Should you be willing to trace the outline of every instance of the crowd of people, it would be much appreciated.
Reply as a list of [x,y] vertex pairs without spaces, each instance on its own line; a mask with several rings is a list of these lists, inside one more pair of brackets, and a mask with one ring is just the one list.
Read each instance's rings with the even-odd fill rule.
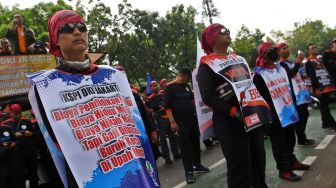
[[[309,116],[308,105],[310,101],[310,95],[317,96],[321,103],[320,108],[322,120],[321,128],[328,128],[332,131],[336,131],[336,122],[329,109],[329,94],[335,91],[336,75],[336,39],[332,40],[330,49],[325,52],[320,60],[318,56],[318,50],[316,44],[307,44],[307,58],[302,51],[296,55],[295,62],[290,61],[289,45],[283,42],[276,44],[269,42],[263,42],[259,47],[253,78],[250,71],[245,69],[248,75],[246,78],[238,75],[227,76],[222,70],[217,71],[213,64],[221,64],[238,63],[237,59],[245,59],[228,51],[231,41],[229,29],[220,24],[211,24],[202,32],[202,47],[207,55],[202,57],[198,70],[197,79],[202,101],[213,110],[213,128],[227,162],[227,183],[230,188],[267,187],[265,176],[266,159],[264,145],[265,135],[269,136],[276,166],[279,171],[279,177],[288,181],[298,181],[302,178],[292,171],[297,170],[309,170],[310,166],[299,162],[295,155],[294,150],[295,145],[304,146],[315,146],[315,140],[311,139],[306,135],[305,131]],[[181,158],[187,184],[194,183],[194,172],[208,173],[210,169],[202,165],[200,151],[200,137],[193,91],[189,84],[191,80],[191,69],[187,67],[182,67],[172,82],[162,78],[159,82],[155,81],[149,82],[151,94],[145,93],[146,89],[139,90],[135,87],[131,86],[134,97],[141,114],[150,141],[153,154],[155,159],[163,157],[167,166],[174,161]],[[25,187],[25,179],[29,180],[31,188],[38,187],[37,164],[38,149],[41,157],[49,161],[47,169],[50,181],[55,185],[62,185],[55,168],[52,164],[52,159],[40,134],[33,112],[30,119],[23,118],[20,104],[10,103],[3,106],[1,110],[0,143],[0,187]],[[49,21],[49,46],[50,52],[57,57],[58,65],[55,69],[73,75],[77,74],[90,75],[101,68],[93,64],[86,54],[88,46],[87,35],[87,29],[81,17],[73,12],[59,11]],[[250,79],[257,92],[265,101],[271,117],[268,123],[247,132],[244,128],[246,121],[244,115],[241,110],[242,106],[241,96],[234,89],[234,82]],[[32,30],[24,27],[22,18],[20,14],[16,14],[5,38],[1,39],[0,55],[16,55],[40,53],[42,48],[44,54],[49,50],[42,44],[36,41]],[[285,115],[292,118],[290,123],[284,121],[280,110],[281,108],[289,107]],[[77,187],[72,175],[69,173],[69,187]],[[281,89],[277,88],[277,84],[286,87]],[[280,103],[276,98],[281,98],[284,103]],[[124,71],[122,67],[114,67],[119,70]],[[63,20],[58,19],[63,17],[70,17]],[[45,113],[42,106],[40,112]]]

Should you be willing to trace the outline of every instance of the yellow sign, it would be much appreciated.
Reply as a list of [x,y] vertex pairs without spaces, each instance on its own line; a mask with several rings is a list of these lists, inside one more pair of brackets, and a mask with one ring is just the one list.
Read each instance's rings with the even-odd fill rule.
[[0,56],[0,98],[8,96],[12,96],[24,94],[28,93],[30,85],[26,76],[31,73],[43,70],[48,70],[52,69],[56,67],[56,61],[54,55],[45,54],[43,55],[33,55],[11,56]]

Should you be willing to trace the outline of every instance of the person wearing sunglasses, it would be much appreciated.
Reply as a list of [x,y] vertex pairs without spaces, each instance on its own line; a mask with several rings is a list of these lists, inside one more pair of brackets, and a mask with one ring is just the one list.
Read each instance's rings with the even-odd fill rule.
[[[229,29],[220,24],[216,23],[210,25],[203,31],[201,43],[203,48],[207,55],[203,56],[200,61],[197,77],[201,97],[204,103],[213,109],[213,127],[216,135],[220,142],[222,150],[227,162],[227,183],[229,188],[245,188],[256,187],[263,188],[267,187],[265,180],[265,153],[262,127],[255,128],[247,133],[244,128],[244,121],[240,107],[240,103],[238,99],[240,96],[234,88],[234,81],[230,78],[246,80],[251,77],[248,69],[243,68],[246,64],[245,59],[233,53],[229,53],[228,49],[232,41]],[[244,63],[235,63],[239,61]],[[226,74],[231,76],[227,77]],[[240,75],[237,73],[243,73]]]
[[27,28],[24,24],[23,18],[21,14],[15,14],[11,25],[6,34],[6,38],[10,41],[12,52],[13,55],[29,54],[31,53],[30,48],[32,44],[36,41],[35,38],[34,31],[31,29]]
[[[109,66],[95,65],[88,55],[88,30],[82,17],[74,11],[68,10],[59,10],[48,19],[49,43],[49,52],[56,57],[57,67],[52,70],[32,75],[28,78],[32,86],[29,92],[29,100],[39,120],[39,124],[43,129],[43,135],[47,132],[54,143],[47,142],[53,156],[64,154],[64,159],[53,160],[63,181],[56,181],[58,185],[67,182],[69,188],[87,186],[91,187],[109,185],[113,187],[124,187],[138,183],[151,187],[159,187],[159,181],[156,171],[154,158],[151,153],[149,139],[145,134],[141,119],[137,119],[137,108],[134,102],[130,88],[125,86],[128,82],[125,74],[118,70]],[[55,109],[74,109],[71,116],[54,116]],[[70,120],[77,120],[84,117],[93,117],[94,122],[89,122],[85,125],[80,125]],[[65,170],[58,170],[64,165],[57,162],[65,163]],[[84,107],[81,112],[79,105]],[[147,174],[141,177],[137,174]],[[91,177],[86,176],[92,172]],[[96,128],[96,133],[91,131]],[[94,167],[98,170],[91,171]],[[128,172],[131,167],[132,173]],[[64,93],[71,93],[65,96]]]

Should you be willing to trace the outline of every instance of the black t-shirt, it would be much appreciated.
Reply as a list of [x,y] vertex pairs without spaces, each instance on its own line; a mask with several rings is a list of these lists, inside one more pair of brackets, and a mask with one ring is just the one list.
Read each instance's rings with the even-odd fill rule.
[[327,50],[323,55],[323,60],[322,60],[327,70],[332,78],[334,83],[336,83],[336,53],[334,52],[329,51],[331,50]]
[[159,94],[154,94],[150,95],[147,99],[146,105],[154,111],[155,118],[159,118],[160,116],[165,115],[164,106],[164,94],[162,93],[157,93]]
[[174,82],[168,84],[164,91],[165,110],[166,109],[171,109],[175,120],[183,119],[184,117],[196,114],[196,110],[194,105],[192,101],[193,101],[194,97],[190,87],[188,84],[181,84]]
[[14,133],[19,132],[23,133],[21,132],[29,131],[33,133],[33,136],[29,137],[25,137],[25,136],[18,138],[17,139],[17,143],[19,151],[23,152],[30,151],[35,148],[34,138],[33,137],[35,136],[34,132],[34,128],[30,120],[23,118],[19,119],[21,120],[16,121],[11,118],[3,122],[3,125],[7,125]]
[[16,147],[12,148],[8,148],[8,146],[12,143],[16,141],[15,136],[13,132],[10,127],[6,126],[0,126],[0,163],[1,165],[7,162],[7,163],[16,159],[17,159],[18,153],[17,155]]

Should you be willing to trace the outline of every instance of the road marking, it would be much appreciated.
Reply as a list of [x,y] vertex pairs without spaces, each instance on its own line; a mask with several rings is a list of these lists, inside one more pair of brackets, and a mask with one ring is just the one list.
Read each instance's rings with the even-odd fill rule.
[[[211,170],[212,170],[216,168],[222,164],[226,161],[224,157],[223,159],[220,160],[215,163],[208,168]],[[175,188],[182,188],[182,187],[187,185],[186,182],[187,181],[184,181],[180,183],[177,185],[173,187]]]
[[[308,156],[301,162],[304,164],[310,165],[316,160],[317,156]],[[302,176],[303,175],[305,171],[294,171],[297,175]]]
[[226,161],[224,157],[223,159],[220,160],[209,167],[210,170],[212,170],[224,163]]
[[316,149],[325,149],[335,136],[336,135],[327,135],[321,142],[319,145],[314,148]]

